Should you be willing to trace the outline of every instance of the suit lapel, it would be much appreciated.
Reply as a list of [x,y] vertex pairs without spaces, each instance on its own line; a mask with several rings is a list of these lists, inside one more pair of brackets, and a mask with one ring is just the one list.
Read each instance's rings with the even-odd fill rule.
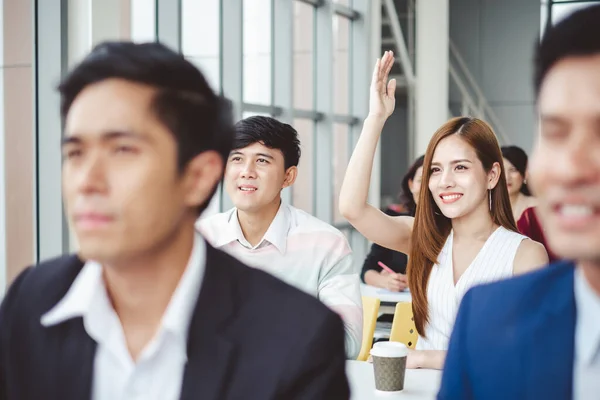
[[54,382],[58,383],[57,390],[59,394],[56,398],[67,400],[91,399],[93,375],[93,368],[96,349],[96,343],[85,331],[82,318],[77,318],[52,328],[57,341],[56,356],[58,363],[58,367],[52,372],[57,375]]
[[197,399],[200,393],[203,400],[215,400],[223,397],[224,379],[230,369],[234,347],[230,340],[223,333],[226,321],[232,317],[235,309],[234,304],[234,295],[233,280],[224,264],[230,262],[229,259],[207,244],[206,268],[202,286],[191,323],[188,339],[188,361],[185,369],[181,395],[182,400]]
[[573,269],[571,269],[549,287],[544,288],[552,296],[541,296],[544,302],[540,306],[539,315],[533,323],[531,331],[527,333],[521,355],[524,367],[523,374],[528,377],[525,382],[527,386],[527,398],[553,398],[570,399],[572,395],[572,384],[575,332],[576,310],[574,291]]
[[[91,399],[93,375],[93,367],[96,349],[96,343],[85,331],[82,318],[74,318],[51,327],[43,328],[44,338],[38,353],[43,354],[41,368],[49,381],[47,387],[51,392],[42,394],[47,397],[68,400],[74,400]],[[76,256],[69,256],[61,262],[54,265],[42,266],[37,268],[46,268],[61,279],[55,278],[56,284],[44,289],[41,303],[49,306],[43,311],[40,316],[58,303],[65,295],[85,263]]]

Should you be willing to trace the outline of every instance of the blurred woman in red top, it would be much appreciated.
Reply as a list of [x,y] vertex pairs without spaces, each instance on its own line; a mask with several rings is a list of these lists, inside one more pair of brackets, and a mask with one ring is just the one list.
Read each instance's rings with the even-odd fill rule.
[[557,260],[548,247],[543,230],[535,214],[535,199],[531,194],[527,185],[526,174],[528,158],[524,150],[516,146],[505,146],[501,148],[504,160],[508,189],[514,216],[519,230],[522,234],[527,236],[533,240],[543,244],[546,248],[550,263]]

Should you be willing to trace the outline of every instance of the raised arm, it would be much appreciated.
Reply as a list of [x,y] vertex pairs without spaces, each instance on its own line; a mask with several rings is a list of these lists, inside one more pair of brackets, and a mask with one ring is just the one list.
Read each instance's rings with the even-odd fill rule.
[[394,79],[388,82],[388,76],[394,62],[393,52],[386,52],[381,59],[377,61],[373,74],[370,91],[370,113],[364,122],[363,129],[349,162],[341,189],[339,203],[339,211],[352,225],[368,239],[382,246],[408,254],[410,249],[410,240],[413,218],[404,216],[394,217],[387,215],[375,207],[371,206],[367,201],[374,156],[379,138],[386,120],[393,112],[395,105],[395,93],[396,83]]

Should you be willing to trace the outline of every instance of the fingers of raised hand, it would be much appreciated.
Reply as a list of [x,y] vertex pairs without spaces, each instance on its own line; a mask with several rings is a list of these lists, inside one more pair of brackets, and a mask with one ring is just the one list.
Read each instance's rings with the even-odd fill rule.
[[378,58],[376,61],[376,63],[373,71],[372,82],[373,85],[376,85],[379,80],[381,64],[382,64],[382,60]]
[[384,69],[384,76],[386,82],[395,60],[394,55],[394,54],[391,50],[386,52],[386,57]]
[[386,51],[383,57],[381,65],[381,74],[380,79],[384,84],[384,88],[387,88],[388,84],[389,75],[394,64],[394,60],[393,52],[391,51]]
[[382,92],[386,93],[385,92],[387,88],[387,82],[389,75],[394,63],[394,57],[392,51],[386,51],[383,55],[381,59],[377,59],[373,72],[372,83],[376,85],[381,88]]

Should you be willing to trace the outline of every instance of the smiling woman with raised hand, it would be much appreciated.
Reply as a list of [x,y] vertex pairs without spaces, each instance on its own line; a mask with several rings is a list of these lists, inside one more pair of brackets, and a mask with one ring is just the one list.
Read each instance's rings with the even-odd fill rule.
[[419,335],[415,351],[409,353],[408,368],[442,368],[449,338],[460,301],[468,289],[475,285],[505,278],[537,268],[547,263],[548,257],[543,246],[519,234],[512,214],[503,165],[503,159],[495,134],[485,122],[478,119],[465,117],[451,119],[435,132],[426,151],[423,169],[423,185],[429,190],[421,190],[415,217],[403,216],[393,217],[366,203],[374,155],[383,126],[395,107],[395,80],[388,81],[388,76],[394,61],[393,53],[387,51],[376,64],[370,89],[370,112],[364,123],[363,130],[350,160],[340,194],[339,208],[342,215],[359,231],[370,240],[380,245],[409,255],[408,280],[412,295],[414,318]]

